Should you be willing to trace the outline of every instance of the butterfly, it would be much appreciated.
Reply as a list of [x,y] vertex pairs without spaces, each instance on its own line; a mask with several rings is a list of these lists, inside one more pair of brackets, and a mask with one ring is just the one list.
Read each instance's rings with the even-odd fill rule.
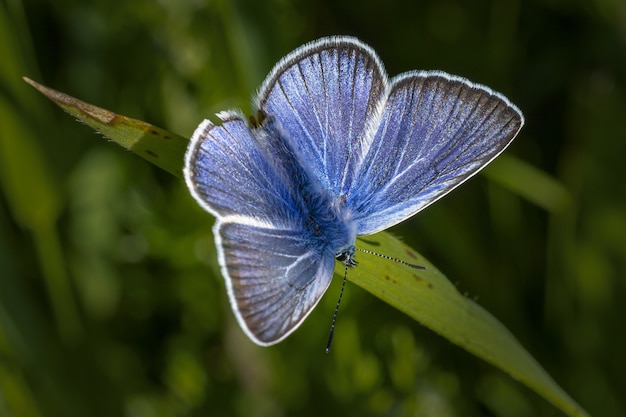
[[330,285],[336,260],[355,267],[355,237],[380,232],[418,213],[478,172],[508,146],[525,123],[521,111],[505,97],[485,86],[439,71],[410,71],[389,79],[377,54],[367,45],[352,37],[339,36],[319,39],[294,50],[279,61],[265,79],[253,103],[260,117],[251,124],[239,109],[218,113],[221,125],[205,119],[194,132],[185,156],[184,177],[191,194],[216,220],[213,230],[219,261],[234,315],[248,338],[264,347],[280,342],[297,329],[314,308]]

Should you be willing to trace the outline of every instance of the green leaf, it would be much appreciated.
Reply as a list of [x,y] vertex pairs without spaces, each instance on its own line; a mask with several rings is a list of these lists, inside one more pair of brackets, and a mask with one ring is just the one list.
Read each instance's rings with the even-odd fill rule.
[[[425,266],[426,270],[415,270],[399,263],[382,262],[374,256],[359,255],[359,266],[349,271],[349,279],[372,294],[416,320],[447,339],[504,371],[541,395],[570,416],[587,416],[588,414],[564,391],[558,385],[502,324],[495,317],[471,300],[462,295],[450,281],[435,267],[420,255],[389,233],[379,233],[372,236],[362,237],[357,240],[357,248],[372,251],[389,253],[413,264]],[[344,269],[342,265],[336,269],[335,273],[342,274]]]
[[133,152],[162,169],[182,179],[183,156],[187,146],[188,139],[142,121],[122,116],[80,100],[42,85],[24,76],[25,81],[34,87],[68,113],[113,141],[124,148]]
[[[381,262],[377,256],[365,253],[358,253],[359,266],[349,270],[348,279],[447,339],[504,371],[538,393],[570,416],[584,416],[588,415],[547,373],[500,322],[476,303],[463,296],[449,280],[423,257],[388,233],[383,232],[372,236],[362,237],[357,240],[357,247],[366,250],[391,254],[412,264],[424,266],[426,270],[416,270],[400,263],[389,261]],[[188,140],[144,122],[124,117],[53,90],[26,78],[25,80],[76,118],[100,132],[115,142],[176,176],[181,177],[184,154]],[[335,273],[342,275],[345,267],[338,263]]]

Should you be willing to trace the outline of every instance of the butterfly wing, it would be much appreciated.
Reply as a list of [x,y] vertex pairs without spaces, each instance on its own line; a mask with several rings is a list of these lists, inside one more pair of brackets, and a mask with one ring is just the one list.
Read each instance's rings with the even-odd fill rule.
[[399,76],[392,80],[390,92],[370,146],[360,164],[348,194],[347,204],[353,211],[359,234],[371,234],[385,229],[406,219],[443,196],[475,174],[505,149],[514,138],[523,125],[523,117],[520,111],[503,96],[486,87],[440,72],[411,72]]
[[330,284],[335,262],[333,254],[321,250],[299,230],[292,230],[258,225],[248,219],[228,218],[219,222],[217,226],[219,260],[225,277],[230,300],[239,323],[249,337],[259,345],[269,345],[278,343],[294,331],[315,307]]
[[367,130],[373,128],[368,122],[373,114],[380,110],[381,99],[386,92],[388,81],[381,62],[373,50],[356,39],[347,37],[333,37],[322,39],[298,48],[280,61],[265,80],[259,92],[256,105],[262,112],[275,118],[282,128],[284,137],[299,159],[306,162],[307,174],[318,181],[321,188],[337,196],[344,194],[352,179],[354,165],[349,161],[356,161],[362,150],[364,138],[369,136]]
[[194,133],[186,155],[184,174],[190,192],[201,206],[218,218],[214,228],[219,261],[226,283],[232,308],[241,326],[249,337],[258,344],[267,345],[277,343],[296,329],[319,301],[331,281],[335,257],[305,226],[305,219],[293,179],[284,173],[284,167],[291,163],[294,169],[293,161],[280,161],[285,153],[271,147],[278,142],[264,137],[265,130],[251,131],[238,113],[228,112],[219,115],[224,122],[219,127],[206,120]]
[[224,112],[217,115],[223,122],[221,126],[217,126],[206,120],[200,125],[193,135],[186,154],[184,174],[186,182],[193,196],[203,208],[218,218],[244,213],[263,222],[283,222],[290,225],[297,221],[299,214],[291,181],[281,171],[281,161],[271,155],[272,149],[265,148],[253,134],[238,112]]

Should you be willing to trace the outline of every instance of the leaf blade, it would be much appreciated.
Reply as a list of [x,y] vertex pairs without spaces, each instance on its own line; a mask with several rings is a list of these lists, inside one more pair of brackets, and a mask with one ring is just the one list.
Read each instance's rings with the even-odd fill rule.
[[[582,417],[588,415],[549,375],[498,320],[479,305],[462,295],[456,288],[439,270],[418,254],[389,233],[385,232],[357,240],[357,247],[376,252],[383,246],[386,253],[397,254],[405,254],[406,261],[427,267],[423,270],[410,269],[398,263],[388,262],[380,262],[372,256],[359,257],[359,265],[349,275],[349,280],[452,342],[504,371],[545,398],[568,415]],[[336,273],[341,274],[344,268],[338,267]]]
[[24,80],[58,105],[65,111],[79,120],[124,148],[133,152],[139,156],[179,178],[182,178],[183,157],[189,139],[142,121],[123,116],[83,101],[40,84],[24,76]]

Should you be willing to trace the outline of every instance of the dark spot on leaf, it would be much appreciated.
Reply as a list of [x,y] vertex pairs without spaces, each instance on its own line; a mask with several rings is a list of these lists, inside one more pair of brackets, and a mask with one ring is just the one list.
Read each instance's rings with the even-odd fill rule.
[[392,278],[387,275],[385,275],[385,279],[390,282],[394,284],[397,284],[397,281],[396,280]]
[[171,136],[164,134],[164,132],[156,129],[152,129],[148,132],[153,135],[161,137],[164,139],[171,139]]
[[158,158],[158,155],[154,152],[150,150],[146,149],[148,150],[145,150],[145,154],[146,153],[151,156],[155,158]]
[[[124,119],[123,116],[122,116],[115,114],[114,113],[114,117],[107,122],[106,123],[106,124],[111,125],[115,125],[119,123]],[[106,115],[106,111],[105,109],[99,109],[104,111],[102,111],[97,113],[98,116]],[[87,114],[91,116],[91,114],[87,113]]]

